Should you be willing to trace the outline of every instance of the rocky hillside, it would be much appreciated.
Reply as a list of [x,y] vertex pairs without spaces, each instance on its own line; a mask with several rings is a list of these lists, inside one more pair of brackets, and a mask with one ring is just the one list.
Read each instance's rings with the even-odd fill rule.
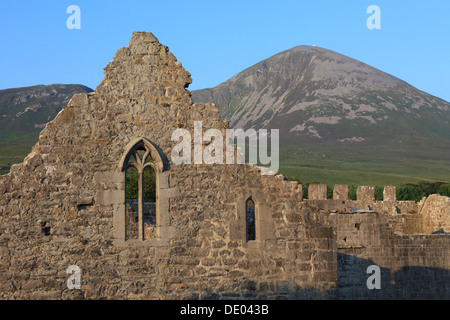
[[83,92],[91,92],[93,90],[85,86],[79,85],[71,85],[55,84],[53,85],[41,85],[29,87],[0,90],[0,143],[18,143],[33,144],[37,141],[39,133],[45,126],[47,122],[53,119],[61,109],[70,99],[75,94]]
[[299,46],[278,54],[256,64],[214,88],[194,91],[192,97],[195,102],[214,102],[221,110],[222,116],[235,128],[269,128],[280,129],[280,138],[283,145],[303,147],[307,146],[322,149],[324,153],[331,148],[339,148],[348,155],[360,152],[369,157],[380,149],[400,151],[405,156],[450,160],[450,103],[421,91],[397,78],[356,60],[323,48],[307,46]]

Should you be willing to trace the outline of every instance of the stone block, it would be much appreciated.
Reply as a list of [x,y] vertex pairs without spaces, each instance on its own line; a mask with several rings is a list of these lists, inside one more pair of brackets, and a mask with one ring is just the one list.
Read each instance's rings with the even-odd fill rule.
[[423,218],[423,227],[425,233],[446,233],[450,232],[450,198],[435,194],[429,196],[426,200],[420,212]]
[[308,199],[311,200],[326,200],[327,198],[327,185],[325,184],[310,184],[308,190]]
[[94,195],[89,192],[82,191],[78,197],[76,201],[76,204],[79,205],[92,205],[94,202]]
[[72,205],[65,208],[65,215],[67,220],[72,220],[76,218],[78,214],[78,207],[76,205]]
[[69,100],[68,106],[77,107],[86,107],[89,105],[89,101],[88,94],[86,93],[80,93],[75,95],[74,95],[70,101]]
[[348,200],[348,186],[346,185],[335,185],[333,191],[333,200]]
[[159,229],[159,237],[167,240],[173,238],[174,238],[180,235],[180,233],[178,229],[172,226],[160,226]]
[[162,199],[167,199],[177,197],[180,193],[180,192],[179,188],[169,188],[165,189],[160,189],[159,192],[159,197]]
[[100,190],[96,192],[95,197],[95,203],[101,205],[109,206],[110,205],[115,205],[124,204],[125,202],[125,192],[120,190]]
[[229,235],[231,240],[244,240],[245,238],[245,227],[242,221],[230,221],[229,224]]
[[276,228],[274,223],[268,220],[264,220],[266,221],[261,221],[259,224],[259,234],[256,234],[257,241],[258,240],[263,241],[267,239],[273,239],[275,236],[275,232]]
[[286,248],[286,241],[282,239],[273,239],[269,240],[266,240],[266,249],[269,250],[285,250]]
[[123,182],[125,178],[125,174],[121,172],[117,172],[112,171],[108,172],[96,172],[94,175],[94,180],[93,178],[94,183],[101,183],[103,184],[110,183]]
[[385,186],[384,188],[383,195],[383,199],[384,201],[395,202],[396,200],[396,187],[394,186]]
[[367,202],[373,202],[375,199],[374,186],[358,186],[357,191],[357,199],[358,201]]
[[159,181],[159,188],[164,189],[168,189],[169,187],[169,174],[166,172],[162,172],[164,173],[160,173],[158,177]]

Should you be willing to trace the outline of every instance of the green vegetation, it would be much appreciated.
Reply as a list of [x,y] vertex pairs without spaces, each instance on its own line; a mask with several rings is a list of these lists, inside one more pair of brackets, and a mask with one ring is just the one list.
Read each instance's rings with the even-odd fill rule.
[[446,158],[432,157],[422,154],[420,150],[414,149],[409,153],[385,146],[375,146],[359,147],[357,152],[351,145],[318,144],[302,148],[291,146],[281,146],[280,151],[280,173],[288,177],[303,181],[319,181],[324,184],[370,185],[379,186],[415,183],[421,181],[450,183],[450,169],[449,162]]
[[419,183],[415,184],[404,184],[397,187],[397,200],[411,200],[420,201],[423,197],[427,197],[431,194],[441,194],[439,195],[450,197],[450,184],[441,182],[436,182],[432,183],[424,181],[420,181]]
[[[144,171],[144,202],[156,202],[156,180],[154,171],[151,167],[147,167]],[[134,167],[130,167],[127,171],[126,176],[126,199],[138,199],[138,175],[137,171]]]
[[335,184],[347,184],[349,188],[349,199],[356,200],[356,186],[367,185],[375,186],[375,199],[379,201],[383,200],[383,192],[384,186],[392,185],[397,187],[397,200],[411,200],[418,201],[431,194],[438,194],[450,197],[450,170],[449,161],[425,157],[419,152],[411,152],[411,156],[394,149],[390,150],[385,147],[359,149],[359,153],[341,146],[326,145],[306,148],[285,147],[280,149],[280,173],[284,175],[291,180],[298,181],[304,186],[303,193],[306,199],[308,186],[312,183],[328,184],[328,198],[332,199],[332,190]]
[[0,175],[9,173],[10,168],[13,164],[17,164],[22,163],[25,157],[30,153],[32,148],[32,144],[14,144],[0,143]]

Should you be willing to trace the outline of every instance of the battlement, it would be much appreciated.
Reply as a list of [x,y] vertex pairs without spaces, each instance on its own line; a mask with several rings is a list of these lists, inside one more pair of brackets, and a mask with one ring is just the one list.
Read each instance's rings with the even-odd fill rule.
[[311,184],[308,188],[308,199],[304,199],[304,202],[311,206],[320,208],[326,210],[341,212],[378,212],[392,214],[412,214],[419,213],[423,202],[418,203],[414,201],[397,201],[396,196],[396,186],[388,186],[384,187],[383,196],[383,200],[379,201],[375,200],[375,186],[358,186],[356,192],[356,200],[349,199],[349,189],[348,185],[335,185],[333,189],[333,199],[327,199],[327,185],[323,184]]
[[303,202],[310,206],[335,213],[354,213],[363,214],[378,213],[385,214],[390,216],[390,222],[399,233],[414,234],[429,234],[437,232],[450,232],[450,227],[449,206],[450,198],[438,195],[431,195],[427,198],[423,198],[420,202],[410,201],[397,201],[396,196],[396,186],[385,186],[383,192],[383,200],[379,201],[375,200],[375,188],[372,186],[357,186],[356,200],[349,199],[349,189],[347,185],[335,185],[333,191],[333,199],[327,199],[327,186],[324,184],[313,184],[308,186],[308,199],[303,199]]
[[[327,184],[311,184],[308,188],[308,200],[327,200]],[[357,186],[357,201],[370,202],[375,202],[375,186]],[[333,200],[349,200],[349,190],[348,185],[339,185],[335,184],[333,191]],[[383,193],[383,201],[394,202],[396,201],[396,186],[385,186]]]

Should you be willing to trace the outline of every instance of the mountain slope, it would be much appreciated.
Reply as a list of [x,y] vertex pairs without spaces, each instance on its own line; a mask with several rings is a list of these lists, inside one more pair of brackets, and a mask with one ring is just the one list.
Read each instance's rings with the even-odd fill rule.
[[0,90],[0,175],[9,172],[10,165],[22,162],[25,157],[30,151],[32,147],[37,141],[40,133],[47,123],[53,119],[74,94],[94,91],[86,86],[78,85],[71,85],[56,84],[47,86],[43,85],[28,87]]
[[55,84],[50,86],[41,85],[28,87],[0,90],[0,143],[23,143],[32,144],[36,142],[40,131],[45,127],[46,123],[53,119],[61,109],[70,99],[74,94],[94,91],[91,89],[81,85],[71,85]]
[[[229,121],[232,128],[279,129],[281,146],[292,151],[299,149],[317,154],[319,158],[330,158],[326,166],[330,166],[331,160],[351,162],[357,159],[362,163],[370,162],[376,159],[378,164],[409,159],[424,161],[450,161],[450,103],[421,91],[401,80],[356,60],[323,48],[306,46],[299,46],[278,54],[254,65],[214,88],[195,91],[191,95],[195,102],[213,102],[219,106],[223,118]],[[301,165],[302,157],[290,158],[285,154],[282,162],[288,158],[291,165]],[[424,167],[418,166],[416,173],[423,174]],[[379,172],[385,170],[379,164]],[[448,170],[442,175],[450,176]]]

